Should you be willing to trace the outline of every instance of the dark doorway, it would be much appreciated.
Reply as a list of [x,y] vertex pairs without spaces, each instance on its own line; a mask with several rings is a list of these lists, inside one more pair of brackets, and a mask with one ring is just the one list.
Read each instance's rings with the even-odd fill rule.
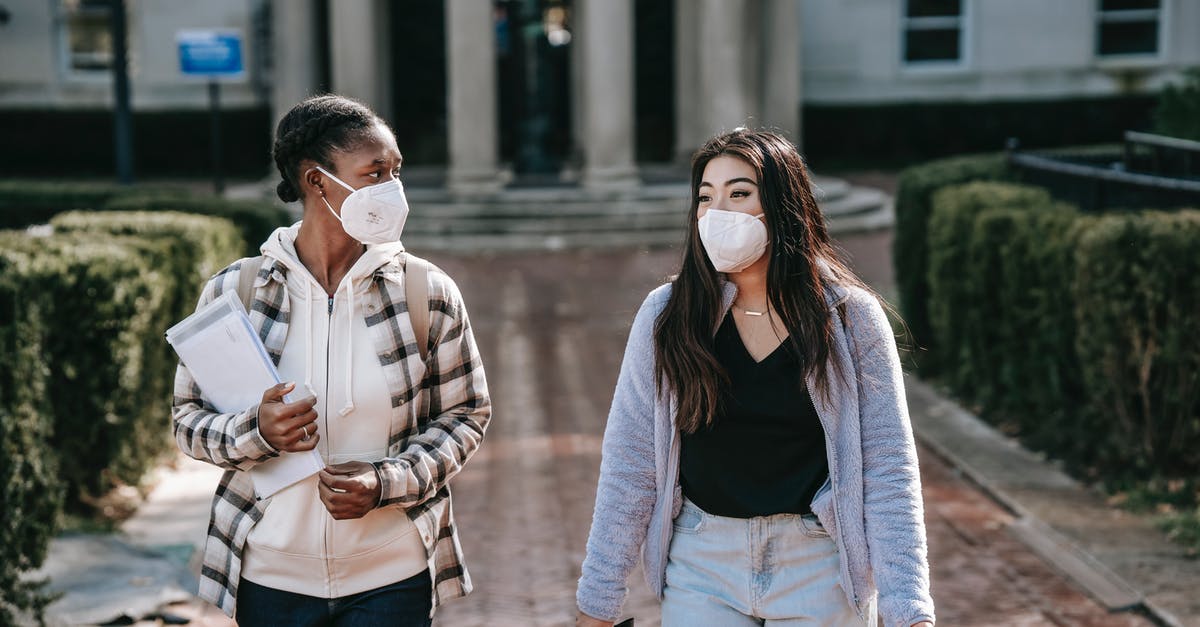
[[393,109],[391,118],[399,147],[405,158],[406,165],[441,165],[447,162],[446,81],[446,45],[444,0],[408,0],[389,4],[389,12],[392,54],[391,90]]
[[640,162],[667,162],[673,159],[675,136],[675,42],[674,24],[675,0],[635,0],[635,111],[636,159]]
[[571,84],[570,62],[572,43],[571,3],[567,0],[496,0],[494,4],[499,88],[499,135],[501,159],[512,163],[514,172],[524,179],[555,178],[572,149]]

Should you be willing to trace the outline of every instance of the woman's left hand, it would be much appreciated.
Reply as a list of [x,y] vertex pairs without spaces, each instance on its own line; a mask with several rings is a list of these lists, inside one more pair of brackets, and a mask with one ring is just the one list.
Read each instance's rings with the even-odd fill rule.
[[329,466],[319,473],[319,493],[321,500],[334,519],[340,520],[360,518],[374,509],[380,500],[381,488],[379,478],[373,465],[365,462],[353,461]]

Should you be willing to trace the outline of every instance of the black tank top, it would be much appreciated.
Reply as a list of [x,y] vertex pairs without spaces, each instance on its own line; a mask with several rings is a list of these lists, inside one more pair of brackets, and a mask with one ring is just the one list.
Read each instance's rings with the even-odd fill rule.
[[829,474],[824,432],[811,398],[801,377],[799,363],[786,341],[760,362],[755,362],[746,350],[730,313],[724,319],[715,337],[715,353],[731,379],[731,386],[722,390],[715,425],[692,434],[682,434],[680,475],[683,494],[703,510],[714,515],[743,518],[784,513],[809,514],[812,499]]

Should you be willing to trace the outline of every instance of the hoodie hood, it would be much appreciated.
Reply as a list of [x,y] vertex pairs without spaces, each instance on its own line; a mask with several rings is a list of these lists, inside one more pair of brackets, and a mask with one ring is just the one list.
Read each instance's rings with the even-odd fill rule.
[[[277,261],[286,267],[289,272],[300,272],[319,292],[320,286],[310,272],[299,259],[295,246],[295,241],[300,229],[302,222],[298,222],[290,226],[277,228],[259,249],[262,254]],[[346,288],[347,282],[357,283],[370,277],[376,270],[385,265],[406,249],[400,241],[383,244],[366,245],[366,250],[350,269],[338,288],[339,292]]]
[[[285,275],[290,297],[304,301],[304,306],[311,309],[317,301],[327,298],[323,288],[299,258],[294,244],[302,223],[298,222],[290,226],[277,228],[259,249],[263,255],[278,262],[286,269]],[[380,268],[388,264],[406,249],[400,241],[369,245],[348,271],[331,296],[335,298],[342,296],[348,299],[350,312],[357,313],[356,303],[370,288],[373,275]],[[305,388],[308,394],[317,394],[312,383],[313,370],[312,315],[305,317],[308,327],[305,331],[306,349]],[[353,387],[353,368],[345,368],[346,404],[338,411],[343,417],[354,410],[352,391]],[[343,333],[348,347],[353,347],[351,324],[343,323],[344,328],[330,330],[330,334]]]

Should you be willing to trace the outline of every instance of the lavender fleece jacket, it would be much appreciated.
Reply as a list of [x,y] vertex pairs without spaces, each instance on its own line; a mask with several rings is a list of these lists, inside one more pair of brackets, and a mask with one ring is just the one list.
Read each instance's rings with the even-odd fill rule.
[[[835,322],[831,363],[841,365],[844,379],[831,368],[829,399],[827,403],[810,377],[808,387],[825,432],[831,481],[813,498],[813,510],[837,544],[842,558],[841,584],[851,605],[863,615],[875,595],[885,625],[906,627],[923,620],[934,621],[934,608],[930,593],[922,499],[916,452],[907,410],[900,365],[891,327],[876,297],[861,288],[830,287],[827,299]],[[577,591],[577,603],[582,612],[603,620],[617,620],[627,593],[626,582],[640,552],[645,579],[661,599],[673,521],[682,503],[679,481],[680,442],[674,424],[675,402],[669,392],[658,393],[654,381],[653,325],[669,298],[670,284],[651,291],[638,312],[630,334],[604,436],[601,470],[592,525]],[[736,296],[736,285],[724,282],[722,319]],[[838,305],[842,305],[847,317],[843,322]]]

